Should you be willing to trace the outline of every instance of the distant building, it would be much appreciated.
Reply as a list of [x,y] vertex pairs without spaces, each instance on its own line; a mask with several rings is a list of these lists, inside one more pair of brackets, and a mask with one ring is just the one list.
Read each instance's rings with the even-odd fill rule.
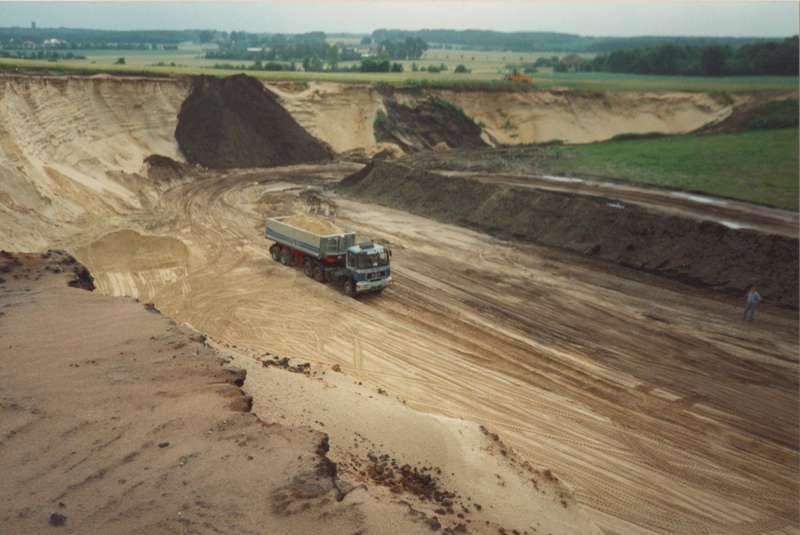
[[259,52],[263,52],[265,48],[261,47],[248,47],[247,50],[247,52],[257,53]]
[[67,42],[61,39],[53,38],[44,41],[43,44],[44,47],[57,47],[66,44]]
[[36,23],[37,22],[33,21],[31,23],[31,28],[32,30],[36,30]]
[[565,68],[570,71],[574,71],[578,70],[581,65],[585,62],[584,58],[576,54],[571,54],[561,58],[560,63]]
[[380,51],[380,45],[374,42],[366,46],[360,46],[353,49],[363,57],[374,57],[378,55]]

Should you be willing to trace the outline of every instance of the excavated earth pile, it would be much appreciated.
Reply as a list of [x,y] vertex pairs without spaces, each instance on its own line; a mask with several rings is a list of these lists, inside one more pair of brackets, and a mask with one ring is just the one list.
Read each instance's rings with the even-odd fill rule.
[[489,184],[466,178],[445,176],[404,166],[393,162],[377,161],[342,181],[339,190],[358,199],[394,207],[444,222],[468,226],[500,237],[517,239],[565,249],[640,270],[723,291],[741,293],[751,284],[757,284],[762,295],[772,303],[796,309],[798,305],[798,239],[742,229],[732,229],[714,222],[697,220],[646,210],[638,206],[601,198],[499,184]]
[[157,182],[168,182],[182,178],[185,175],[191,170],[191,166],[175,160],[167,156],[154,154],[145,158],[143,163],[146,176]]
[[191,92],[182,105],[179,113],[175,136],[181,151],[189,162],[198,163],[209,168],[267,167],[329,161],[332,157],[332,151],[323,143],[312,136],[281,106],[276,95],[267,89],[256,79],[242,74],[221,79],[207,76],[193,77]]
[[481,137],[482,129],[458,107],[445,100],[435,97],[430,97],[408,106],[390,98],[385,99],[386,114],[376,120],[375,135],[377,140],[398,144],[406,153],[432,149],[437,150],[441,147],[454,148],[478,148],[488,146]]

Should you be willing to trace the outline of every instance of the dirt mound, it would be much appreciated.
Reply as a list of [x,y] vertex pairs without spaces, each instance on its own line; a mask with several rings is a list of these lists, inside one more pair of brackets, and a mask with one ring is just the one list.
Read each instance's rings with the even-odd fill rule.
[[153,154],[145,158],[143,163],[145,168],[145,172],[148,177],[158,182],[166,182],[179,179],[189,172],[191,166],[177,161],[167,156],[157,154]]
[[700,133],[733,133],[756,129],[798,127],[798,98],[796,94],[790,98],[776,99],[770,96],[764,97],[756,97],[755,100],[745,102],[735,108],[730,115],[723,119],[709,124],[696,131]]
[[474,148],[487,146],[481,137],[482,129],[457,106],[441,98],[433,97],[415,102],[413,106],[406,105],[387,97],[385,101],[386,114],[377,116],[375,123],[375,136],[378,141],[383,141],[398,144],[405,152],[413,152],[425,150],[432,150],[437,147],[462,148]]
[[193,78],[191,92],[182,105],[179,113],[175,136],[181,151],[190,162],[214,168],[266,167],[327,161],[332,158],[331,150],[304,130],[290,114],[281,106],[276,95],[267,89],[256,79],[243,75],[224,78],[201,76]]
[[362,170],[342,181],[338,187],[342,192],[367,201],[380,203],[441,221],[467,226],[502,237],[524,240],[565,249],[659,275],[728,292],[743,293],[750,284],[756,284],[769,302],[793,308],[798,307],[798,240],[744,229],[732,229],[710,221],[701,221],[648,211],[635,205],[623,204],[609,199],[480,182],[463,177],[447,177],[389,162],[374,162]]
[[339,154],[339,158],[344,161],[349,161],[366,164],[374,159],[381,160],[402,158],[405,154],[402,148],[397,145],[392,143],[382,142],[374,145],[370,147],[353,149]]

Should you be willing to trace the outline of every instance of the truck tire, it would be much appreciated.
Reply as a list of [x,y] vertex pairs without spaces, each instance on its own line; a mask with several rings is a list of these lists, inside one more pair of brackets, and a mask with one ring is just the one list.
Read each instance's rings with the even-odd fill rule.
[[315,276],[315,267],[312,262],[310,258],[306,258],[304,262],[303,270],[305,275],[310,278]]
[[285,266],[291,266],[293,262],[293,258],[292,251],[287,247],[283,247],[281,254],[281,261]]
[[356,293],[355,289],[355,285],[351,279],[347,279],[344,284],[344,293],[349,296],[351,297],[355,297]]
[[321,266],[319,265],[315,265],[313,269],[313,277],[317,282],[324,283],[325,281],[325,274]]
[[281,259],[281,249],[279,245],[275,244],[274,244],[269,248],[270,254],[271,256],[274,261],[279,262]]

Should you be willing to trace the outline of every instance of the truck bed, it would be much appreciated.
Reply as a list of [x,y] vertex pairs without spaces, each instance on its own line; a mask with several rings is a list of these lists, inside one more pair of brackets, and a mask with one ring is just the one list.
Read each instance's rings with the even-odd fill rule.
[[318,259],[328,256],[338,256],[346,254],[346,250],[355,243],[355,233],[343,231],[331,223],[323,219],[300,215],[283,217],[268,218],[266,224],[266,237]]

